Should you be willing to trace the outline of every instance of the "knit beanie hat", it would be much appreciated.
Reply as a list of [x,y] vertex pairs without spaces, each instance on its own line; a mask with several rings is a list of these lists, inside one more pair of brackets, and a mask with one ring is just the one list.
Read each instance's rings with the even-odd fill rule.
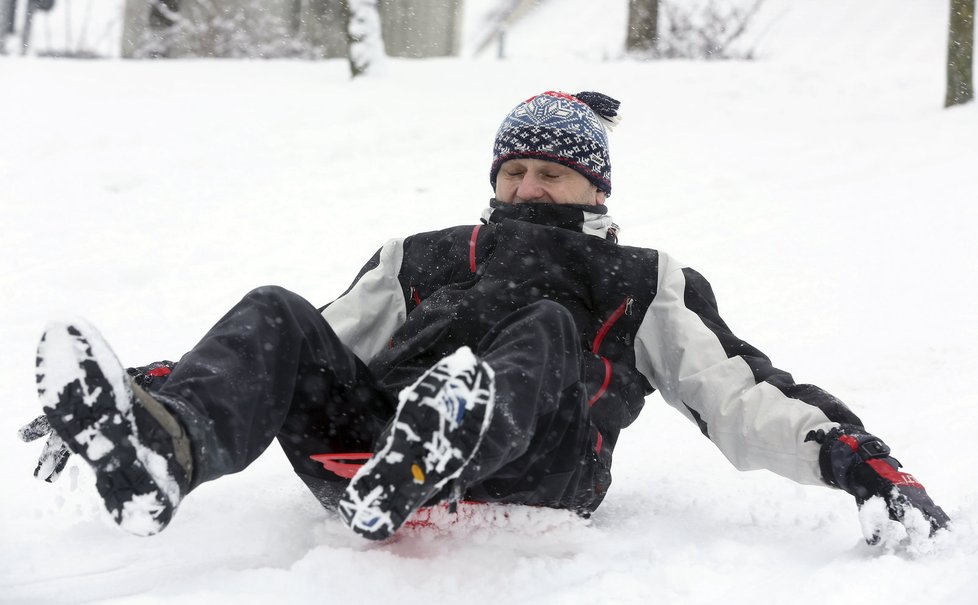
[[494,144],[490,181],[494,190],[500,166],[508,160],[519,158],[541,159],[562,164],[580,173],[607,195],[611,194],[610,165],[607,132],[621,120],[618,114],[619,101],[597,92],[582,92],[572,95],[563,92],[547,91],[518,104],[504,119],[497,132]]

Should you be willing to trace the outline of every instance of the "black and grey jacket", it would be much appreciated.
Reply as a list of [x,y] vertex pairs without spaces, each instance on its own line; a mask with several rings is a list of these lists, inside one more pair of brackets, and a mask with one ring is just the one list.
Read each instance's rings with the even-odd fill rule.
[[323,310],[324,316],[341,339],[392,389],[405,385],[436,360],[463,345],[473,346],[492,325],[513,311],[540,299],[552,299],[569,309],[579,329],[583,349],[583,373],[588,391],[591,421],[600,433],[597,447],[612,450],[621,429],[636,419],[648,395],[658,389],[666,401],[693,421],[739,470],[765,468],[801,483],[821,484],[818,443],[804,441],[809,431],[862,422],[840,401],[816,386],[795,384],[790,374],[776,368],[763,353],[734,335],[719,315],[711,286],[701,275],[660,251],[616,244],[616,226],[606,214],[576,207],[541,204],[493,204],[479,225],[454,227],[389,241],[369,261],[346,293]]

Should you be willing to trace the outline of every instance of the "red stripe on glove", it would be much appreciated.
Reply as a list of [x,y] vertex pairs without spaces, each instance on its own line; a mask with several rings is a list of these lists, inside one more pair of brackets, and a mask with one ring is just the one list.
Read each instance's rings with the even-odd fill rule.
[[924,486],[918,482],[914,476],[908,473],[901,472],[893,467],[882,459],[870,459],[866,461],[880,476],[889,481],[898,487],[915,487],[923,490]]

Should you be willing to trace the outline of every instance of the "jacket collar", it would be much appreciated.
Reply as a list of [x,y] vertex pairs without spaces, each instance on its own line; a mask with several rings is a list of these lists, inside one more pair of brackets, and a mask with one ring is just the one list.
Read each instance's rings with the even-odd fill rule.
[[489,207],[483,211],[481,219],[484,224],[497,223],[506,219],[523,221],[532,223],[569,229],[609,240],[617,244],[620,229],[608,214],[606,205],[577,205],[538,203],[528,203],[516,204],[504,203],[492,198]]

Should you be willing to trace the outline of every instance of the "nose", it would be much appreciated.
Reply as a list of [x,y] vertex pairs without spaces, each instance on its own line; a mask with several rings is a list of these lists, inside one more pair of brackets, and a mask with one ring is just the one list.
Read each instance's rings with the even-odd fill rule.
[[516,192],[516,198],[523,201],[530,201],[539,200],[545,197],[546,193],[540,180],[532,172],[528,171],[522,178]]

